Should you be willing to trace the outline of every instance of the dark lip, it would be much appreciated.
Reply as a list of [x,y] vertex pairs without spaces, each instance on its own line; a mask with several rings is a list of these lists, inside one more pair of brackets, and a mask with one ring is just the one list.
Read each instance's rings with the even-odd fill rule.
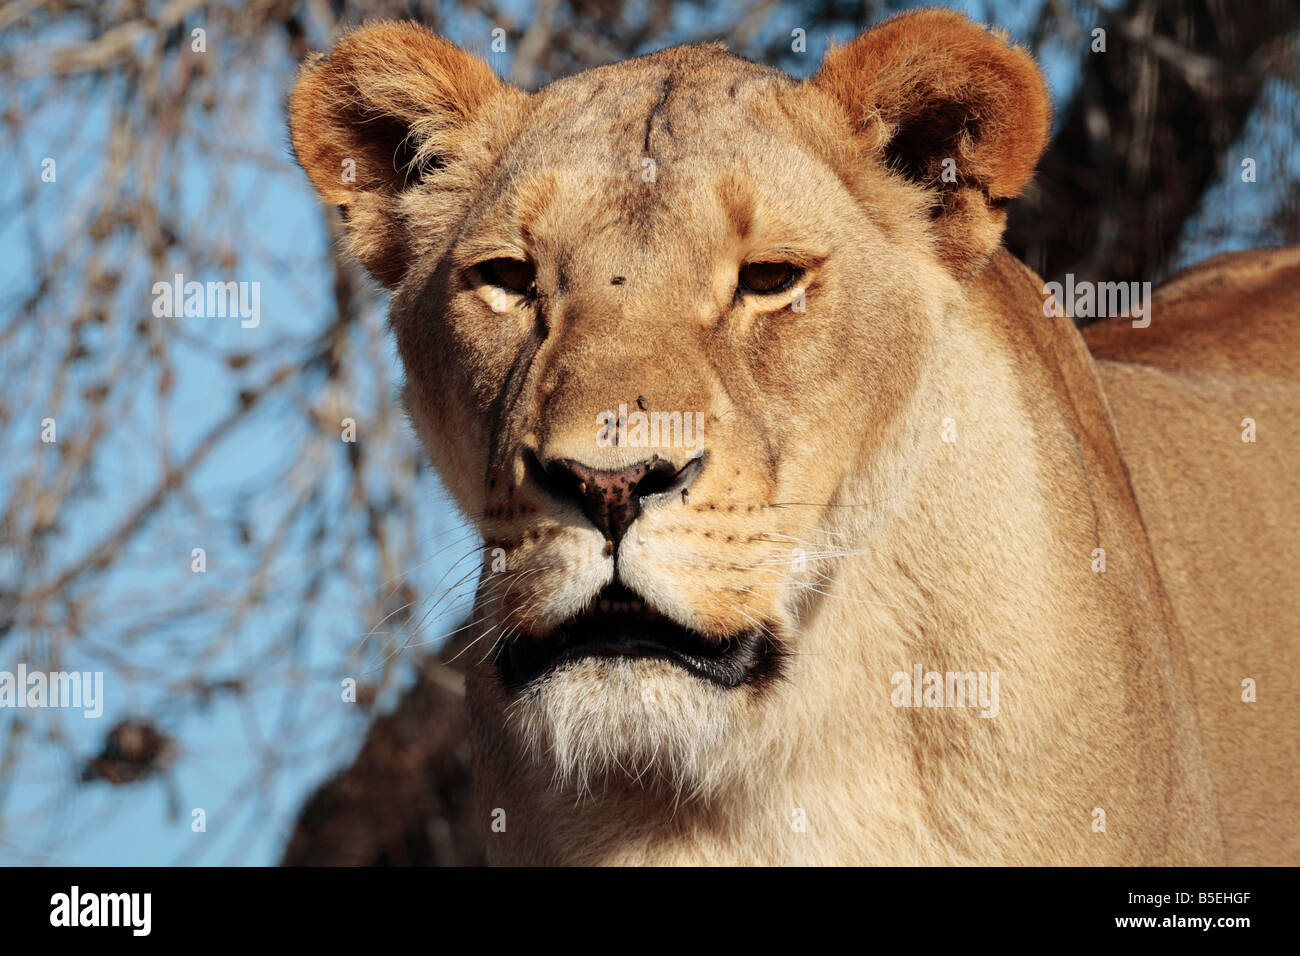
[[[680,625],[649,607],[638,595],[618,583],[604,588],[584,611],[543,637],[520,634],[508,639],[497,658],[497,673],[508,688],[518,689],[573,661],[590,658],[658,658],[680,667],[699,678],[728,689],[770,679],[779,660],[776,645],[765,632],[756,628],[739,632],[724,639],[712,639]],[[641,604],[641,610],[615,610],[614,605]]]

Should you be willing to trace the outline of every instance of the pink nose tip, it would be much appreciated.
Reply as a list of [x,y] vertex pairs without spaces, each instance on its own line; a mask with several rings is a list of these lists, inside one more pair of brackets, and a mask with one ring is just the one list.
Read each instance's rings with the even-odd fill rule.
[[673,463],[656,455],[648,459],[623,469],[605,470],[594,468],[572,459],[534,460],[534,474],[547,491],[560,500],[576,504],[609,541],[616,545],[639,515],[645,498],[674,489],[678,485],[686,488],[699,471],[700,459],[695,459],[680,471]]

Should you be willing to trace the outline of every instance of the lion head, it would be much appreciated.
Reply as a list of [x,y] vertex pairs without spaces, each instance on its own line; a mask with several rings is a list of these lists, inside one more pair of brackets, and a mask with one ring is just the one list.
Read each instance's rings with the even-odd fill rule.
[[468,689],[479,769],[502,788],[518,782],[559,793],[619,793],[700,801],[753,777],[759,753],[779,763],[792,719],[814,734],[821,700],[853,700],[841,652],[857,636],[809,626],[844,562],[855,559],[916,478],[918,451],[935,441],[915,409],[936,387],[936,344],[953,334],[967,278],[981,271],[1000,242],[1006,202],[1023,188],[1048,137],[1048,98],[1039,72],[1026,53],[952,12],[902,14],[829,53],[817,74],[804,81],[709,45],[677,47],[582,73],[528,93],[500,81],[486,64],[415,24],[381,24],[354,31],[304,69],[291,101],[293,148],[323,199],[343,208],[350,250],[392,291],[391,321],[407,376],[405,403],[448,490],[483,536],[484,560]]

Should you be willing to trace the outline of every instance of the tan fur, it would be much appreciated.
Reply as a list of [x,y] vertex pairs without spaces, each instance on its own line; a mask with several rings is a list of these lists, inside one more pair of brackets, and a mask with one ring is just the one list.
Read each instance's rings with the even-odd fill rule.
[[[1211,393],[1163,379],[1132,356],[1150,348],[1177,371],[1176,315],[1215,297],[1162,292],[1151,329],[1092,331],[1099,363],[1068,319],[1044,317],[1042,280],[999,248],[1005,200],[1023,187],[1047,138],[1047,94],[1030,57],[953,13],[929,11],[899,16],[829,55],[819,75],[804,83],[711,46],[675,48],[567,78],[528,96],[489,77],[481,63],[409,24],[354,32],[304,74],[292,100],[294,149],[324,198],[349,210],[352,248],[394,291],[391,318],[408,377],[407,406],[447,487],[486,542],[476,643],[467,684],[476,775],[491,859],[535,863],[1296,863],[1294,707],[1283,681],[1296,670],[1292,636],[1298,449],[1285,430],[1297,409],[1294,266],[1290,252],[1254,266],[1249,296],[1232,271],[1217,289],[1235,319],[1194,330]],[[615,574],[602,532],[530,478],[526,454],[609,469],[638,463],[646,449],[597,443],[597,415],[620,405],[703,413],[706,464],[687,495],[650,503],[617,548],[618,576],[661,612],[711,638],[762,625],[783,649],[779,680],[725,691],[658,660],[582,660],[513,693],[499,681],[493,658],[506,638],[532,640],[581,610]],[[998,672],[998,715],[963,708],[898,708],[890,698],[895,672]],[[736,295],[739,266],[769,260],[798,264],[802,294]],[[501,296],[474,268],[495,257],[535,263],[537,296]],[[332,178],[344,152],[366,156],[368,176],[343,187]],[[1234,422],[1254,413],[1261,443],[1231,447]],[[1240,703],[1240,679],[1258,677],[1260,702]],[[1254,350],[1270,352],[1265,376],[1244,367]],[[374,142],[354,117],[381,117]],[[1213,358],[1229,338],[1238,358]],[[655,448],[681,466],[686,451]],[[1173,429],[1184,451],[1167,455]]]
[[[1187,645],[1206,749],[1219,791],[1221,826],[1234,863],[1295,865],[1300,858],[1300,826],[1296,825],[1297,769],[1300,764],[1300,711],[1293,692],[1300,669],[1300,648],[1296,628],[1300,570],[1300,507],[1297,503],[1300,434],[1291,424],[1300,419],[1300,249],[1224,254],[1172,278],[1154,293],[1151,328],[1135,330],[1129,322],[1111,321],[1085,330],[1113,415],[1163,582],[1172,599]],[[1242,679],[1252,678],[1258,686],[1258,703],[1242,703]],[[1258,427],[1254,444],[1241,439],[1247,417]]]

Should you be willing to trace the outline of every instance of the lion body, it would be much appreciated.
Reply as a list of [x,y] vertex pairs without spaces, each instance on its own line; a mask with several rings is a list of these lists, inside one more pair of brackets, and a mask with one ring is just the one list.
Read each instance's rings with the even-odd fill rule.
[[[1294,810],[1300,800],[1300,700],[1290,690],[1300,669],[1296,623],[1300,616],[1300,434],[1289,423],[1300,419],[1300,249],[1224,254],[1172,278],[1156,290],[1150,330],[1119,320],[1085,329],[1113,415],[1161,579],[1173,603],[1192,673],[1192,688],[1219,801],[1219,818],[1231,863],[1295,865],[1300,859],[1300,834]],[[1257,684],[1257,702],[1243,702],[1243,679]],[[1259,431],[1247,442],[1248,418]]]

